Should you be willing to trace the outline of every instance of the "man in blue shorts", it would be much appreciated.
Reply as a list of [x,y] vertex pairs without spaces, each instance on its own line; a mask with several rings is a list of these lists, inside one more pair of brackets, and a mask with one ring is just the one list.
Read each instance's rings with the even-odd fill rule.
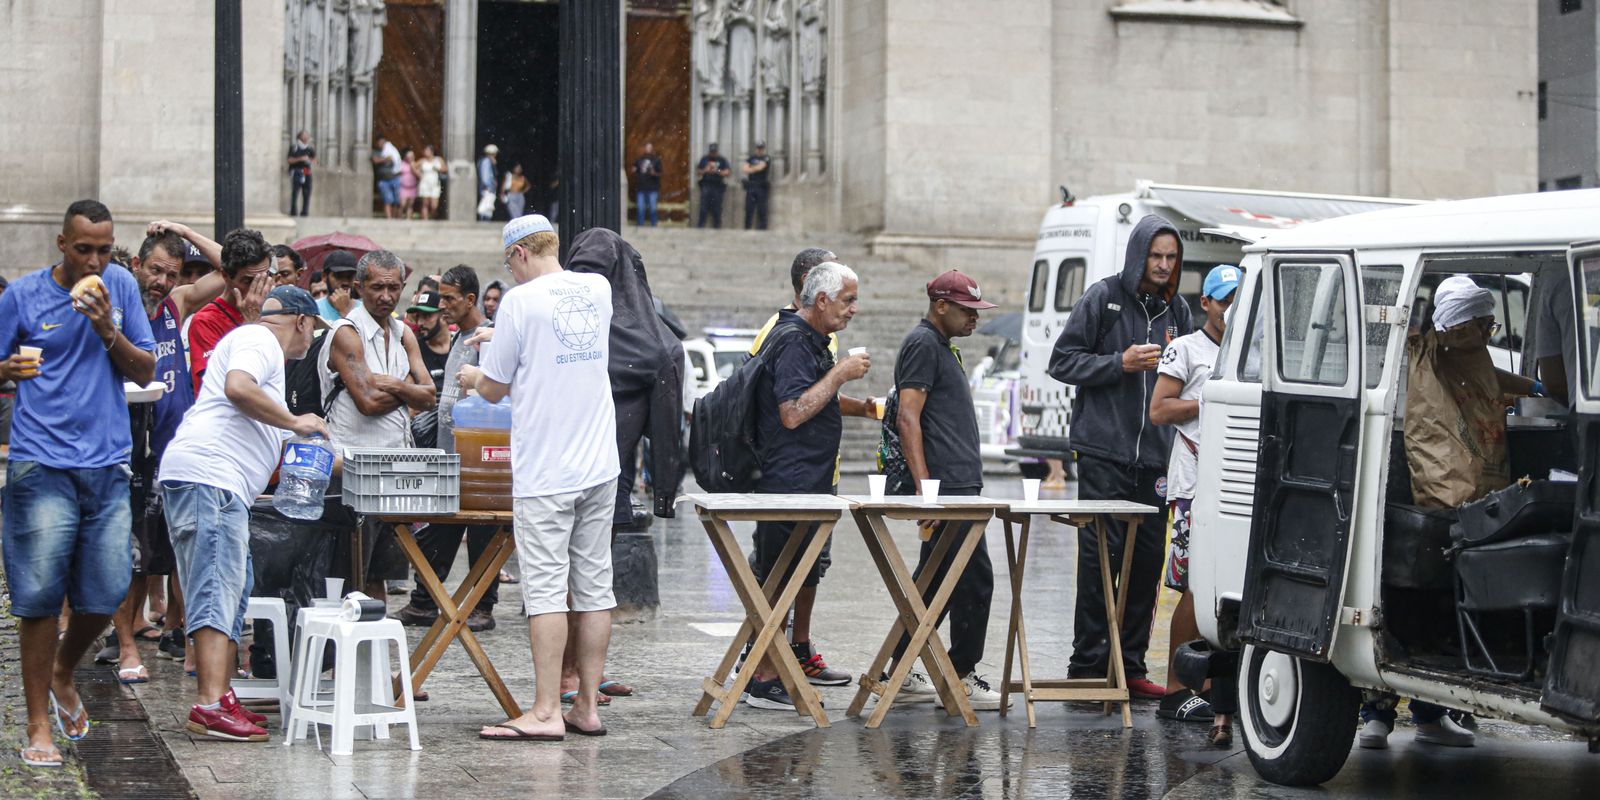
[[[7,479],[3,495],[3,550],[13,615],[19,618],[23,685],[28,714],[27,743],[20,755],[29,766],[59,766],[62,758],[52,741],[51,725],[74,741],[88,734],[89,722],[73,680],[73,669],[121,603],[131,578],[132,564],[129,459],[132,445],[124,382],[150,383],[155,372],[155,346],[136,279],[123,267],[110,263],[114,239],[111,213],[98,201],[81,200],[68,207],[57,243],[63,260],[18,279],[0,300],[0,382],[13,379],[18,385]],[[64,638],[57,642],[57,619],[64,599],[71,603],[72,617]],[[78,283],[91,276],[96,287],[74,290]]]

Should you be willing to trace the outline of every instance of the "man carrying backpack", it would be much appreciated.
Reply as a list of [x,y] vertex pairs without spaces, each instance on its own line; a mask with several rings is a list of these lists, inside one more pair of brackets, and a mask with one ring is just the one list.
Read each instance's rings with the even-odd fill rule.
[[[1090,286],[1074,307],[1054,347],[1047,373],[1057,380],[1078,387],[1071,418],[1070,445],[1077,457],[1080,499],[1133,501],[1160,508],[1165,505],[1166,472],[1173,437],[1171,427],[1150,424],[1147,413],[1161,351],[1174,339],[1194,331],[1189,306],[1178,294],[1183,248],[1176,229],[1160,216],[1148,215],[1135,226],[1129,238],[1122,272]],[[1132,696],[1148,699],[1162,699],[1165,689],[1148,680],[1144,658],[1150,635],[1164,553],[1164,523],[1158,516],[1148,514],[1138,526],[1129,585],[1121,588],[1126,600],[1121,636],[1122,657]],[[1083,527],[1079,533],[1073,653],[1067,670],[1073,679],[1106,676],[1110,654],[1096,533]],[[1124,530],[1108,531],[1108,551],[1112,564],[1120,563],[1126,544]]]
[[[824,262],[810,270],[803,284],[798,311],[782,310],[762,353],[765,366],[756,384],[756,440],[759,450],[760,476],[755,487],[758,494],[832,493],[834,468],[843,428],[839,392],[844,383],[865,377],[871,365],[867,353],[847,356],[836,363],[828,348],[830,335],[844,329],[858,311],[858,280],[855,271],[837,262]],[[769,660],[763,657],[749,686],[745,703],[757,708],[793,711],[793,703]],[[759,522],[753,539],[757,574],[769,574],[793,531],[794,524]],[[821,573],[814,565],[803,586],[814,591]],[[793,647],[811,649],[797,630]]]

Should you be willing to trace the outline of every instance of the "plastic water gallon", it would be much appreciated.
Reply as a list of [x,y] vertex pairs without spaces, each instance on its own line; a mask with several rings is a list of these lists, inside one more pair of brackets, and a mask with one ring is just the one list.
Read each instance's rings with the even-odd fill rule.
[[311,437],[295,436],[288,441],[281,466],[279,483],[272,500],[274,509],[286,516],[303,520],[318,520],[324,512],[324,493],[330,480],[334,459],[331,442],[319,435]]
[[490,403],[477,394],[471,394],[458,402],[452,409],[456,452],[461,456],[461,508],[468,510],[512,510],[512,485],[510,435],[512,412],[509,396],[498,403]]

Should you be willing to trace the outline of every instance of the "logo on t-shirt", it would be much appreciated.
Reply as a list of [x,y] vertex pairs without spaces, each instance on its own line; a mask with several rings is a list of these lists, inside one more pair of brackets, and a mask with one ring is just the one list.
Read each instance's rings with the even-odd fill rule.
[[595,345],[599,337],[599,326],[600,314],[593,302],[586,298],[578,296],[567,296],[557,302],[554,312],[554,330],[560,343],[571,350],[587,350]]

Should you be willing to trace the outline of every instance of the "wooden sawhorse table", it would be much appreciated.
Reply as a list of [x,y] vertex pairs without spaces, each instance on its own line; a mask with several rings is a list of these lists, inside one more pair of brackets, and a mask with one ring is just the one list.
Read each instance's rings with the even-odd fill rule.
[[[510,720],[520,717],[521,710],[473,633],[465,625],[467,616],[498,577],[502,567],[516,549],[512,531],[512,512],[463,510],[451,515],[432,515],[424,517],[384,515],[374,518],[393,526],[398,541],[419,581],[433,599],[439,610],[438,617],[419,642],[410,658],[412,689],[417,694],[453,639],[458,639]],[[409,524],[416,521],[445,525],[496,526],[497,530],[487,549],[472,566],[452,597],[445,588],[412,534]],[[395,696],[401,695],[397,677],[395,685]]]
[[[1113,703],[1121,705],[1124,728],[1132,727],[1131,702],[1121,651],[1120,632],[1125,604],[1125,589],[1131,573],[1133,546],[1140,516],[1159,513],[1160,509],[1143,504],[1119,501],[1044,500],[1031,503],[1017,501],[997,514],[1004,522],[1012,598],[1007,638],[1007,646],[1001,685],[1001,715],[1006,715],[1010,692],[1022,692],[1030,729],[1036,726],[1034,703],[1038,701],[1103,701],[1105,714]],[[1033,516],[1047,516],[1051,520],[1073,528],[1093,526],[1097,536],[1102,587],[1106,601],[1109,648],[1107,677],[1101,678],[1033,680],[1030,669],[1022,607],[1023,577]],[[1113,585],[1107,538],[1111,524],[1127,524],[1119,580]],[[1019,655],[1021,681],[1012,681],[1013,653]]]
[[[809,683],[784,634],[783,625],[807,574],[819,557],[839,518],[850,508],[848,502],[829,495],[805,494],[686,494],[677,501],[693,505],[745,609],[745,619],[713,675],[702,682],[702,696],[693,711],[693,716],[706,716],[714,702],[718,707],[709,727],[723,728],[764,655],[773,663],[800,716],[809,716],[818,727],[830,727],[819,694]],[[795,523],[795,527],[764,583],[758,583],[729,523],[740,521]],[[730,685],[724,685],[745,643],[753,637],[754,641],[745,667],[738,672]]]
[[[891,496],[878,501],[866,496],[849,496],[853,515],[897,609],[895,621],[867,672],[860,677],[858,690],[846,714],[859,717],[869,696],[878,694],[877,702],[865,725],[870,729],[879,727],[919,656],[949,715],[960,715],[968,726],[977,726],[977,720],[936,628],[941,615],[990,519],[1007,504],[981,497],[941,495],[937,504],[929,504],[914,496]],[[914,580],[888,529],[886,519],[938,521],[927,570]],[[909,644],[884,683],[879,679],[901,639],[909,631]],[[946,556],[950,558],[944,579],[936,588],[931,584]]]

